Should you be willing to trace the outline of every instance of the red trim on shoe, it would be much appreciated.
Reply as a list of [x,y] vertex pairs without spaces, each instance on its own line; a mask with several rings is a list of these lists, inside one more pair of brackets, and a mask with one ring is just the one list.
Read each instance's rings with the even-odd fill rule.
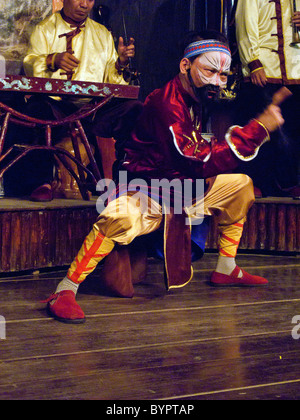
[[[211,285],[216,286],[228,286],[226,287],[242,286],[251,287],[264,286],[268,284],[268,280],[262,277],[249,274],[244,269],[240,269],[237,265],[231,274],[232,275],[227,275],[220,273],[216,272],[216,271],[212,273],[211,280]],[[240,279],[238,276],[241,270],[242,272],[242,276]]]
[[42,300],[39,302],[44,303],[48,303],[57,298],[58,297],[58,293],[54,294],[53,293],[50,297],[45,300]]
[[56,294],[52,294],[47,300],[43,301],[43,303],[47,303],[47,309],[50,315],[60,322],[76,324],[85,323],[85,317],[84,313],[81,308],[78,304],[75,299],[75,293],[69,290],[65,290]]

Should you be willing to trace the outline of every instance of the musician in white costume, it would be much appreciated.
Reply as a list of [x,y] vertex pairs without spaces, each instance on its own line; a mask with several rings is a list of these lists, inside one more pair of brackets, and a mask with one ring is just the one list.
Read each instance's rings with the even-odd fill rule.
[[[128,84],[124,77],[124,69],[128,68],[130,58],[134,57],[135,53],[134,39],[130,38],[129,44],[125,45],[123,38],[119,38],[118,52],[116,50],[112,35],[104,26],[92,20],[88,16],[94,6],[95,0],[64,0],[64,5],[62,10],[51,15],[37,25],[32,34],[28,51],[24,61],[24,69],[27,76],[102,83],[123,84]],[[142,105],[138,101],[128,100],[118,100],[101,109],[93,120],[93,133],[96,137],[103,164],[108,163],[108,169],[112,166],[114,158],[114,144],[125,140],[127,133],[131,131],[135,119],[139,113]],[[39,98],[34,98],[29,105],[29,114],[43,119],[54,119],[72,113],[78,106],[78,99],[66,101],[48,98],[46,106],[41,107]],[[43,178],[43,184],[32,193],[31,198],[35,201],[50,201],[53,197],[53,184]],[[67,192],[64,198],[76,198],[72,192]],[[72,147],[69,139],[59,146]],[[56,190],[56,196],[64,195],[62,190],[58,195]],[[112,174],[103,173],[106,177]]]
[[[244,114],[245,121],[248,117],[247,113],[260,112],[259,104],[263,108],[274,93],[281,85],[285,85],[293,92],[293,96],[284,104],[283,113],[286,123],[275,141],[270,143],[266,148],[262,150],[261,161],[257,160],[252,169],[255,173],[250,173],[255,182],[261,182],[261,187],[265,195],[276,195],[276,185],[279,193],[291,195],[295,198],[299,196],[299,153],[300,109],[299,105],[300,97],[300,46],[296,48],[290,45],[293,41],[293,29],[300,29],[300,0],[295,0],[296,12],[294,8],[294,0],[238,0],[236,15],[236,31],[240,57],[242,64],[242,69],[245,83],[240,103],[242,104],[240,109]],[[277,174],[274,185],[270,187],[267,183],[273,173]]]
[[292,16],[298,22],[300,30],[300,0],[296,0],[299,12],[294,15],[292,8],[292,0],[239,0],[236,13],[236,22],[238,43],[240,56],[243,66],[243,73],[244,77],[250,77],[253,83],[262,86],[268,83],[292,85],[296,84],[300,84],[300,50],[290,46],[293,38]]
[[[31,37],[30,46],[24,61],[24,68],[27,75],[38,77],[108,83],[125,84],[123,76],[117,67],[128,65],[128,57],[134,57],[134,43],[126,47],[121,39],[117,53],[111,33],[102,25],[87,17],[87,13],[91,11],[95,1],[83,0],[65,0],[64,9],[60,12],[54,13],[36,26]],[[67,50],[66,38],[70,38],[70,33],[72,37],[71,44],[72,52]]]

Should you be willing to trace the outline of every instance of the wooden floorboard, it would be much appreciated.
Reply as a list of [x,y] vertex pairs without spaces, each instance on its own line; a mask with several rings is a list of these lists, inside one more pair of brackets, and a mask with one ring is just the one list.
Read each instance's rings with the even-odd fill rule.
[[78,301],[86,313],[87,321],[82,325],[66,325],[49,318],[41,299],[47,298],[66,271],[40,272],[18,276],[4,276],[0,278],[0,314],[6,319],[6,340],[0,340],[0,400],[56,399],[118,401],[123,400],[166,401],[215,400],[300,399],[300,341],[292,338],[292,319],[300,313],[300,260],[298,256],[239,255],[238,263],[252,273],[266,276],[270,282],[269,286],[262,288],[213,288],[207,283],[217,258],[216,254],[206,254],[202,260],[194,264],[194,279],[184,288],[166,293],[163,282],[163,265],[160,261],[149,260],[148,275],[144,283],[135,286],[134,299],[122,299],[109,296],[101,287],[101,267],[79,289]]

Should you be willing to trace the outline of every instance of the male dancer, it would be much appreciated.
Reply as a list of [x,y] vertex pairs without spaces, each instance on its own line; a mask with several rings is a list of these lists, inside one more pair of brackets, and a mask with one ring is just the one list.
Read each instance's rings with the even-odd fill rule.
[[[130,179],[138,178],[146,181],[148,185],[152,179],[189,180],[205,179],[207,188],[204,196],[197,197],[185,212],[194,221],[205,216],[217,216],[219,227],[219,257],[216,269],[212,274],[211,284],[222,286],[260,286],[268,283],[267,279],[249,274],[237,266],[235,259],[247,212],[254,200],[253,185],[251,180],[247,175],[227,174],[238,165],[239,161],[253,159],[262,144],[269,140],[269,134],[283,124],[280,108],[271,104],[263,113],[243,127],[231,127],[224,138],[206,140],[202,133],[202,118],[226,84],[231,62],[231,53],[221,34],[214,34],[213,40],[210,34],[194,34],[189,41],[180,64],[180,73],[164,87],[155,91],[146,99],[142,113],[137,123],[130,142],[126,149],[126,156],[121,168],[127,171]],[[68,271],[67,275],[59,284],[55,293],[47,300],[50,313],[58,320],[65,322],[79,323],[85,320],[84,313],[76,301],[75,296],[79,286],[96,267],[99,262],[113,250],[115,244],[125,245],[130,244],[137,236],[149,234],[163,226],[163,212],[161,204],[146,193],[123,192],[121,188],[118,198],[110,202],[98,219]],[[179,240],[173,244],[173,258],[167,258],[166,266],[190,264],[190,258],[183,257],[185,250],[179,247]],[[180,285],[169,278],[169,288],[182,286],[188,282],[183,278]],[[177,238],[183,237],[180,226]]]

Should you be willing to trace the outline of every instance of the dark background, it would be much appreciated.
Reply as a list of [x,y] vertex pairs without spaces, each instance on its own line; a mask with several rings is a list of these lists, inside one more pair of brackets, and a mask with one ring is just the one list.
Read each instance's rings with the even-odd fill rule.
[[111,30],[116,40],[124,35],[123,15],[125,21],[128,37],[134,37],[136,48],[136,56],[133,63],[141,74],[141,99],[144,99],[153,90],[160,87],[177,74],[180,56],[179,44],[185,34],[190,30],[214,29],[222,32],[231,38],[233,26],[231,17],[235,0],[117,0],[96,0],[93,18],[98,21],[97,9],[101,4],[109,9],[109,18],[104,22]]

